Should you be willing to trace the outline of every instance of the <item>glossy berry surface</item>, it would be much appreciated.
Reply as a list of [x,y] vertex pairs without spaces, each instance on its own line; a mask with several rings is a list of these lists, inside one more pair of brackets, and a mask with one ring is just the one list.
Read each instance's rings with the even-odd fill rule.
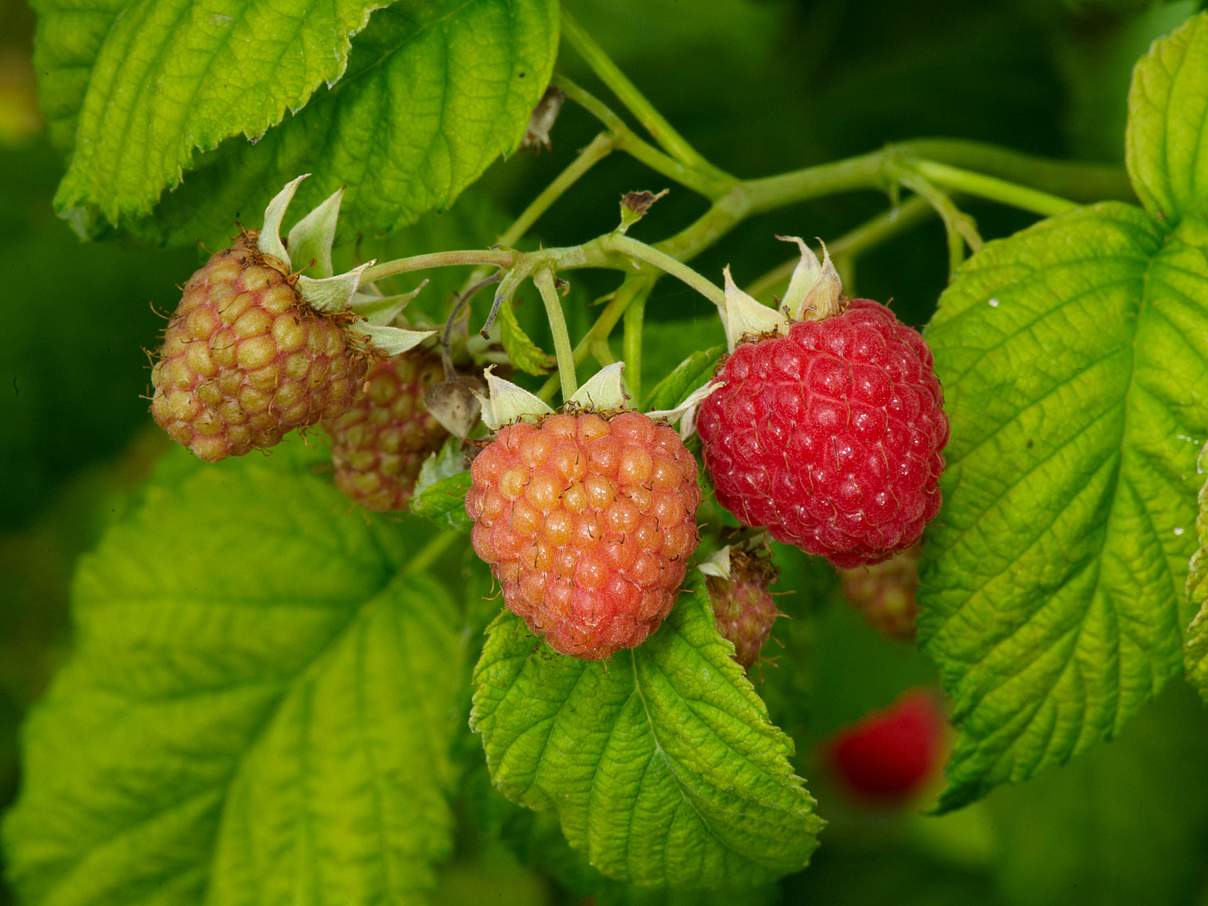
[[907,693],[886,710],[872,714],[836,735],[826,748],[827,760],[841,785],[856,798],[884,804],[899,804],[921,792],[941,768],[946,748],[946,721],[940,706],[929,692],[920,690]]
[[182,298],[165,331],[164,342],[151,376],[154,389],[151,410],[156,422],[176,441],[188,447],[200,458],[209,462],[276,445],[288,431],[338,416],[348,409],[360,387],[366,367],[365,357],[352,347],[338,321],[321,315],[304,302],[293,287],[286,266],[257,252],[254,234],[248,233],[233,247],[216,253],[186,284]]
[[341,491],[367,508],[376,511],[396,511],[406,508],[424,459],[441,447],[448,434],[423,403],[424,390],[444,380],[444,372],[439,358],[431,354],[413,352],[381,361],[373,365],[366,376],[363,393],[344,414],[322,424],[331,437],[335,483]]
[[731,554],[731,573],[729,579],[709,575],[706,581],[713,607],[716,625],[720,634],[735,646],[735,660],[747,670],[755,664],[770,635],[779,613],[769,589],[775,578],[775,569],[752,556],[736,551]]
[[870,625],[889,638],[908,641],[915,637],[917,612],[918,567],[922,546],[918,544],[881,563],[840,571],[843,595]]
[[705,463],[721,504],[747,525],[767,528],[774,538],[846,567],[881,561],[915,543],[940,507],[939,479],[949,430],[930,350],[919,333],[899,322],[887,308],[870,300],[852,300],[844,313],[819,321],[795,322],[787,334],[739,344],[715,376],[724,385],[703,401],[697,422]]
[[501,585],[505,604],[558,652],[585,659],[602,659],[643,642],[670,613],[697,540],[695,514],[699,499],[696,462],[674,431],[635,411],[606,417],[593,413],[549,415],[538,424],[519,423],[504,427],[473,461],[466,510],[473,522],[472,543],[479,557],[489,564]]

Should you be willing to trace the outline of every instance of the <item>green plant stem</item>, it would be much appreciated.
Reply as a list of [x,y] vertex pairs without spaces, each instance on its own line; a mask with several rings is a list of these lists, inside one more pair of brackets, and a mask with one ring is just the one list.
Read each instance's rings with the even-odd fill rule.
[[507,248],[514,246],[549,208],[586,173],[614,150],[616,143],[611,134],[603,133],[594,138],[530,203],[498,240],[498,245]]
[[652,169],[710,199],[723,195],[736,181],[731,177],[701,170],[672,157],[645,141],[630,129],[628,125],[605,104],[569,78],[559,74],[554,77],[552,84],[564,92],[568,98],[581,106],[604,126],[613,141],[615,148],[628,154]]
[[461,538],[461,534],[451,529],[445,529],[436,535],[410,559],[403,570],[404,574],[415,574],[423,571],[430,566],[456,541]]
[[676,159],[699,171],[723,178],[725,174],[700,155],[654,107],[569,12],[563,9],[561,17],[562,35],[600,79],[635,117],[656,141]]
[[[901,204],[873,217],[827,245],[832,259],[856,255],[924,221],[934,214],[934,210],[925,198],[912,196]],[[792,257],[761,276],[748,286],[748,293],[759,299],[763,299],[778,287],[787,283],[800,258]]]
[[660,270],[679,279],[718,306],[724,305],[724,293],[721,288],[678,259],[655,247],[621,234],[612,234],[602,238],[602,245],[631,259],[647,263]]
[[502,268],[510,268],[515,262],[516,256],[514,252],[503,250],[454,250],[427,254],[392,260],[377,264],[365,270],[362,275],[362,283],[371,283],[398,274],[445,267],[460,266],[492,266]]
[[925,179],[934,184],[948,189],[1002,203],[1045,216],[1050,216],[1063,213],[1077,206],[1074,202],[1025,186],[987,175],[928,160],[920,160],[913,165],[913,169]]
[[640,408],[642,397],[642,345],[646,296],[640,295],[629,304],[624,313],[623,320],[622,355],[626,368],[626,382],[635,406]]
[[[650,271],[630,276],[612,295],[592,326],[574,348],[573,357],[576,363],[582,361],[590,352],[593,344],[598,337],[605,337],[609,335],[630,305],[635,303],[638,298],[646,299],[657,278],[657,272]],[[541,387],[537,395],[547,402],[551,400],[558,387],[558,378],[553,376]]]
[[575,366],[575,359],[564,314],[552,271],[548,269],[542,269],[535,274],[534,282],[538,289],[544,304],[553,339],[563,402],[569,401],[578,388]]

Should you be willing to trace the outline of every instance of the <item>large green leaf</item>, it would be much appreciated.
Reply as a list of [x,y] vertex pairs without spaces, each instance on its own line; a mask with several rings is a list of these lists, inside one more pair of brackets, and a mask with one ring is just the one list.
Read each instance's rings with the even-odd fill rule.
[[[1187,675],[1192,684],[1208,703],[1208,481],[1199,492],[1199,512],[1196,522],[1196,534],[1198,548],[1191,560],[1187,588],[1193,605],[1200,608],[1189,629],[1185,651]],[[1208,444],[1201,450],[1197,464],[1197,474],[1204,475],[1208,470]]]
[[1208,196],[1208,14],[1200,13],[1157,42],[1135,68],[1129,99],[1129,115],[1126,136],[1126,160],[1138,197],[1155,216],[1175,223],[1190,209],[1201,205]]
[[[55,121],[76,118],[73,158],[57,199],[61,206],[93,205],[113,222],[123,213],[143,213],[192,166],[195,151],[214,149],[222,140],[241,133],[255,139],[282,119],[288,110],[299,110],[322,84],[338,82],[347,64],[351,37],[365,27],[371,12],[387,0],[285,0],[137,0],[109,6],[110,18],[98,46],[99,29],[85,29],[83,40],[95,52],[84,78],[69,79],[60,67],[50,71],[42,89]],[[42,60],[66,54],[64,45],[76,41],[71,28],[78,23],[79,4],[50,0],[40,5]]]
[[1190,617],[1183,588],[1194,536],[1197,444],[1208,432],[1208,400],[1195,389],[1208,383],[1208,324],[1203,303],[1208,293],[1208,223],[1190,216],[1172,233],[1138,208],[1108,202],[1047,220],[1004,241],[990,243],[960,270],[928,332],[953,423],[943,510],[926,547],[920,622],[921,643],[940,667],[959,734],[950,765],[945,807],[958,806],[1001,782],[1023,780],[1118,733],[1127,719],[1182,669],[1182,631]]
[[637,650],[618,654],[604,664],[555,655],[535,640],[519,619],[505,612],[492,625],[476,672],[472,726],[481,733],[494,783],[505,795],[531,808],[556,811],[567,839],[602,874],[646,887],[732,887],[757,885],[806,866],[822,823],[814,814],[813,801],[789,764],[793,743],[768,720],[766,709],[714,627],[711,607],[703,587],[684,595],[657,634]]
[[[238,27],[268,0],[211,0],[217,8],[183,15],[180,24],[150,0],[142,0],[112,18],[84,99],[75,156],[57,201],[84,230],[96,228],[91,211],[128,222],[148,214],[165,189],[179,185],[137,229],[160,239],[184,243],[229,233],[236,217],[253,224],[264,204],[283,183],[304,171],[316,174],[300,192],[299,210],[345,185],[344,215],[352,229],[382,233],[411,222],[428,209],[447,207],[495,158],[514,149],[549,79],[557,44],[557,4],[552,0],[403,0],[377,12],[353,43],[346,71],[339,41],[324,44],[325,64],[305,94],[280,91],[263,103],[253,77],[233,77],[221,58],[243,44],[232,37],[214,52],[181,53],[179,67],[196,67],[202,74],[194,83],[165,73],[138,79],[109,57],[128,53],[127,42],[136,38],[170,49],[174,40],[201,45],[231,17]],[[105,106],[111,87],[138,100],[119,129]],[[286,24],[268,32],[296,30],[300,21],[333,19],[329,13],[308,17],[288,6],[276,14]],[[153,103],[151,85],[166,81],[191,87],[183,100],[172,90]],[[199,159],[190,150],[215,148],[221,138],[242,132],[259,138],[255,143],[233,138]],[[67,41],[70,30],[45,24],[41,41]],[[157,130],[166,129],[187,151],[169,155]],[[303,55],[296,40],[281,47],[284,58]],[[257,34],[256,51],[272,58],[261,35]],[[70,93],[70,74],[63,71],[59,90]],[[199,111],[188,99],[195,93],[206,102]],[[284,96],[295,113],[284,118]],[[61,51],[42,46],[43,58]],[[180,173],[198,167],[181,182]]]
[[457,722],[460,643],[446,592],[429,580],[399,571],[407,556],[399,527],[358,514],[315,470],[314,456],[286,448],[269,460],[257,457],[213,467],[170,468],[146,491],[143,505],[111,530],[80,568],[74,593],[78,649],[25,729],[24,792],[3,827],[12,878],[28,900],[44,903],[276,903],[297,901],[423,903],[434,861],[449,850],[452,819],[444,797],[452,776],[449,753]]

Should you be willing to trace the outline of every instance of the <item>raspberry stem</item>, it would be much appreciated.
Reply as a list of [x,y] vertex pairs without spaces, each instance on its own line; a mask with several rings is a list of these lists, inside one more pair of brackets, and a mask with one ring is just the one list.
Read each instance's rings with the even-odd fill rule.
[[564,37],[603,82],[661,146],[675,159],[716,179],[723,180],[730,178],[695,150],[645,97],[569,12],[563,8],[561,16],[561,30]]
[[578,388],[575,366],[575,359],[563,310],[554,280],[553,272],[547,268],[537,272],[533,279],[543,301],[552,333],[563,401],[568,402]]

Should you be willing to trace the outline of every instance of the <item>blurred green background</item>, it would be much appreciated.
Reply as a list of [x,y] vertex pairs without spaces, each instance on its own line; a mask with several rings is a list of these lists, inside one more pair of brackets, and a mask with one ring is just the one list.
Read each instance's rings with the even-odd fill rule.
[[[739,174],[758,175],[855,153],[898,139],[934,134],[976,138],[1048,155],[1120,161],[1129,70],[1150,40],[1190,14],[1197,3],[913,0],[692,0],[570,0],[570,5],[638,84],[708,157]],[[1124,737],[1076,763],[947,818],[861,809],[832,788],[816,762],[817,742],[840,726],[935,678],[919,654],[879,639],[836,601],[833,576],[801,557],[784,554],[783,608],[794,616],[776,629],[786,651],[761,680],[766,697],[798,741],[801,765],[830,823],[813,867],[774,893],[788,903],[1208,904],[1208,714],[1184,689],[1172,689],[1132,723]],[[199,248],[152,250],[122,240],[82,246],[49,206],[63,164],[42,138],[31,53],[34,16],[24,5],[0,0],[0,458],[4,480],[0,507],[0,810],[21,782],[16,746],[20,722],[69,644],[67,603],[74,559],[88,547],[165,446],[146,416],[147,355],[182,282],[201,257]],[[527,866],[482,831],[491,822],[467,806],[458,855],[445,870],[437,902],[579,903],[583,892],[573,874],[550,865],[556,878]],[[739,281],[752,279],[786,257],[773,232],[834,237],[885,207],[885,199],[863,194],[795,208],[749,224],[699,262],[706,274],[731,261]],[[926,321],[947,276],[942,231],[931,222],[859,260],[854,290],[892,303],[903,320]],[[664,185],[629,161],[614,156],[538,225],[539,238],[562,245],[611,229],[620,191]],[[474,192],[513,214],[596,133],[595,122],[568,106],[557,125],[552,152],[521,154],[492,170]],[[651,380],[720,333],[704,300],[665,280],[649,303],[646,373]],[[644,239],[668,234],[698,214],[703,204],[685,192],[673,192],[639,228]],[[1004,235],[1029,222],[1020,214],[973,206],[984,236]],[[584,278],[584,299],[609,290],[607,277]],[[539,867],[551,861],[545,846],[518,853]],[[442,235],[438,217],[419,231],[416,235]]]

